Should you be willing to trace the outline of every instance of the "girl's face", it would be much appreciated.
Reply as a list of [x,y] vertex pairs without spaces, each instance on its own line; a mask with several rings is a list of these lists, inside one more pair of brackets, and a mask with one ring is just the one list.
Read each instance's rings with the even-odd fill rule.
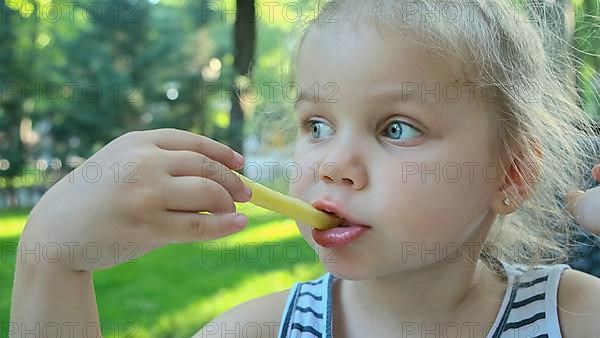
[[[355,280],[367,279],[426,266],[437,261],[452,263],[477,249],[496,215],[491,204],[498,192],[501,181],[500,171],[494,156],[495,128],[493,117],[493,104],[469,84],[458,61],[442,58],[391,32],[365,25],[358,29],[330,23],[326,28],[312,28],[303,41],[297,62],[297,84],[302,92],[296,108],[297,120],[306,122],[299,134],[294,159],[301,169],[299,180],[290,183],[290,195],[309,202],[324,198],[336,204],[356,221],[371,226],[362,236],[347,245],[336,247],[322,247],[313,240],[310,226],[299,224],[299,228],[307,242],[315,248],[328,271],[341,278]],[[465,242],[461,250],[468,250],[461,254],[457,248]]]

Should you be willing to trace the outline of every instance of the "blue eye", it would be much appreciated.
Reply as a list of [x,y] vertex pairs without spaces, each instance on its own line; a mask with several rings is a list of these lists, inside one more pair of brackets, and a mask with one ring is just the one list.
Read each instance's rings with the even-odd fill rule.
[[400,139],[404,136],[406,136],[410,139],[412,134],[412,138],[420,136],[420,130],[413,126],[407,123],[402,121],[396,120],[388,124],[384,132],[389,135],[388,137],[395,140]]
[[305,120],[301,122],[302,129],[307,132],[311,132],[311,137],[316,138],[322,137],[321,133],[327,132],[327,129],[331,130],[331,128],[325,123],[321,121],[309,119],[310,120]]
[[[388,124],[383,133],[388,138],[396,140],[402,140],[403,136],[405,141],[410,139],[419,137],[422,132],[417,128],[406,122],[399,120],[394,120]],[[333,129],[326,123],[322,121],[311,119],[307,119],[300,122],[301,128],[304,132],[309,133],[312,138],[316,139],[327,136],[327,133],[332,133]]]

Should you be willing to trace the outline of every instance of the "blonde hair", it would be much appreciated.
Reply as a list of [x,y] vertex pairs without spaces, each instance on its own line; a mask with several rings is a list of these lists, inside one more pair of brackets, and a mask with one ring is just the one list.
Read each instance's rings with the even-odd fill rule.
[[[410,35],[421,45],[433,51],[459,58],[475,76],[474,83],[478,88],[496,89],[498,110],[496,117],[499,163],[514,163],[520,179],[525,181],[529,196],[524,201],[517,196],[509,196],[512,202],[520,205],[514,213],[498,216],[492,227],[482,252],[483,257],[490,257],[514,264],[523,264],[530,268],[535,265],[565,262],[569,256],[569,250],[580,232],[576,223],[565,207],[564,197],[567,192],[579,189],[589,174],[595,148],[592,143],[594,122],[577,104],[577,94],[574,79],[576,59],[568,43],[545,21],[547,17],[560,15],[559,7],[549,5],[531,10],[512,2],[479,0],[461,1],[418,0],[414,1],[376,0],[353,1],[336,0],[324,3],[320,14],[304,28],[302,36],[296,46],[300,46],[305,32],[312,27],[333,24],[338,20],[367,20]],[[457,18],[456,13],[469,16]],[[505,175],[508,168],[502,167],[502,171]],[[450,11],[454,11],[454,17],[449,16]],[[414,15],[407,15],[408,9]]]

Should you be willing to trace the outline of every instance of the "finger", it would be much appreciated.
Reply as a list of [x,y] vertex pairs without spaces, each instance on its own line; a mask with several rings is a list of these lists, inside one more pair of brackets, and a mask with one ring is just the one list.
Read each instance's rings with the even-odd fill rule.
[[146,131],[147,135],[154,144],[161,148],[168,150],[188,150],[203,154],[216,161],[235,169],[240,168],[243,164],[243,157],[229,147],[205,136],[196,134],[191,132],[172,128],[150,130]]
[[236,211],[235,205],[231,195],[222,185],[208,178],[188,176],[182,176],[180,177],[171,177],[168,182],[165,189],[165,206],[167,210],[176,211],[186,211],[190,212],[195,211],[207,211],[215,213],[230,213]]
[[574,216],[575,218],[575,204],[585,192],[580,190],[576,190],[578,191],[571,191],[566,194],[566,207],[570,214]]
[[160,237],[173,242],[181,242],[204,241],[217,239],[239,231],[243,229],[247,223],[247,217],[242,214],[231,213],[221,214],[201,214],[194,212],[183,212],[169,211],[164,215],[164,220],[157,231]]
[[594,188],[584,192],[580,191],[567,194],[568,202],[567,206],[579,225],[590,232],[600,235],[600,188]]
[[593,176],[595,180],[600,182],[600,164],[597,164],[593,167],[592,172],[592,176]]
[[166,151],[165,157],[167,160],[167,172],[172,176],[196,176],[210,179],[222,185],[237,202],[246,202],[250,200],[251,190],[244,185],[240,178],[236,175],[228,168],[222,164],[209,158],[204,155],[189,151],[183,150],[178,151]]

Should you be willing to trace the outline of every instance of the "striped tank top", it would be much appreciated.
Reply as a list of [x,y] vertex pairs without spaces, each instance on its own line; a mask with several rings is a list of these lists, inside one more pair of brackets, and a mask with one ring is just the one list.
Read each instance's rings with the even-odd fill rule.
[[[528,271],[522,265],[512,265],[502,262],[507,278],[507,288],[499,311],[493,324],[490,328],[486,338],[561,338],[557,310],[557,293],[560,276],[563,270],[571,268],[568,264],[545,265],[536,266]],[[337,278],[328,272],[318,278],[305,282],[296,282],[290,290],[281,320],[278,337],[323,338],[332,338],[332,285]]]

